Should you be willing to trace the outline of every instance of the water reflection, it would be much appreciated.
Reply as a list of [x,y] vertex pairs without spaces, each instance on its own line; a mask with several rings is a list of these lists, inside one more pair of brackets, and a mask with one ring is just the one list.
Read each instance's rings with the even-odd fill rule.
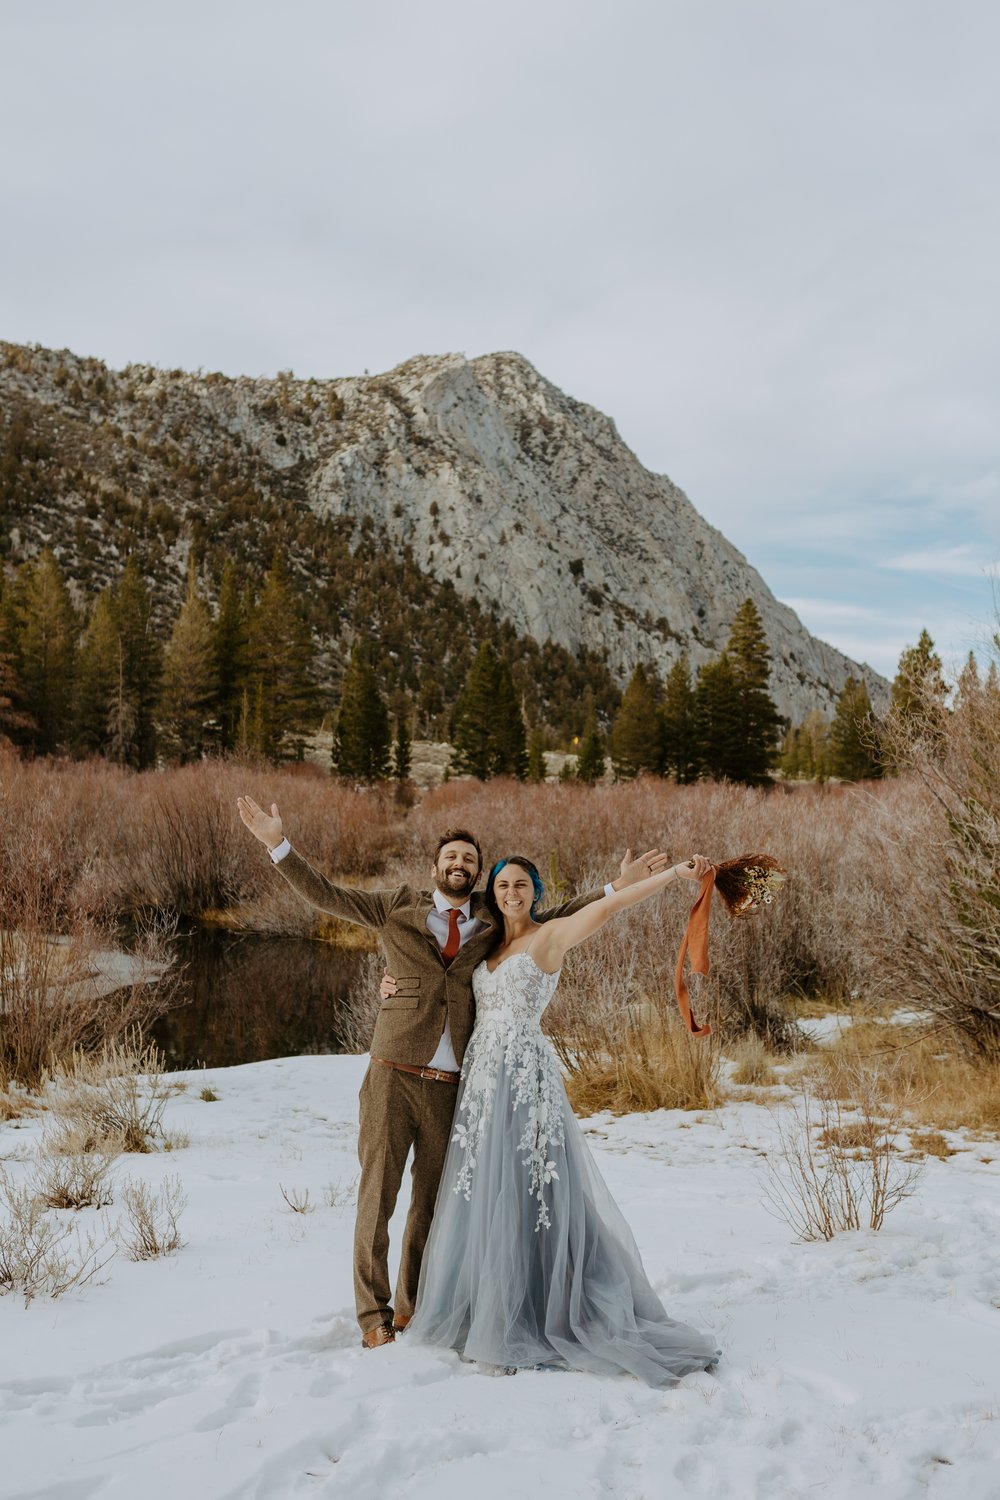
[[177,939],[178,961],[186,967],[181,986],[184,1003],[160,1019],[151,1033],[173,1069],[232,1065],[297,1054],[341,1051],[339,1023],[343,1002],[365,957],[364,953],[304,940],[199,930]]

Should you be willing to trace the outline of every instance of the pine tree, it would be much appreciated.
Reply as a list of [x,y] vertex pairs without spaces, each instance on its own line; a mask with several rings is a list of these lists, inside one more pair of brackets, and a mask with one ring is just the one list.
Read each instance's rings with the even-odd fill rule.
[[593,785],[605,776],[605,755],[602,737],[599,730],[595,711],[591,708],[585,724],[575,772],[576,779],[588,785]]
[[871,717],[871,702],[865,683],[849,676],[840,692],[830,733],[830,769],[833,775],[850,782],[876,778],[882,776],[882,767],[876,746]]
[[393,776],[399,783],[409,779],[411,770],[411,738],[408,720],[404,712],[397,716],[396,725],[396,732],[393,755]]
[[661,719],[664,754],[664,773],[670,775],[679,783],[685,784],[697,780],[699,765],[695,713],[695,692],[691,681],[689,661],[685,653],[671,668],[666,681]]
[[126,675],[127,651],[120,633],[117,639],[117,671],[106,721],[106,750],[108,757],[120,765],[140,765],[139,718],[135,700],[129,691]]
[[78,623],[63,576],[52,550],[46,547],[34,562],[22,565],[12,594],[17,623],[18,674],[24,700],[37,726],[31,738],[34,748],[46,755],[66,746],[72,733],[73,686]]
[[739,735],[735,756],[728,773],[729,779],[751,785],[766,784],[769,770],[775,761],[783,721],[768,691],[770,676],[770,654],[761,616],[753,600],[749,598],[743,602],[734,619],[726,651],[733,672],[739,725]]
[[695,718],[699,765],[703,773],[711,779],[740,780],[745,747],[741,742],[742,730],[736,676],[727,652],[723,652],[718,659],[699,668],[695,688]]
[[654,682],[641,663],[635,667],[622,699],[621,705],[612,725],[609,740],[609,748],[616,779],[629,779],[641,773],[656,775],[662,772],[663,758],[662,725]]
[[788,780],[808,780],[825,781],[829,774],[829,725],[819,710],[812,710],[800,724],[787,729],[783,741],[779,765],[782,775]]
[[507,774],[523,779],[528,771],[523,717],[508,663],[498,656],[490,642],[484,642],[473,661],[455,708],[452,772],[472,775],[484,780],[496,775]]
[[167,755],[183,763],[201,757],[211,738],[208,724],[217,695],[216,656],[217,639],[209,609],[198,591],[193,556],[189,568],[186,597],[174,625],[165,655],[159,709],[162,743]]
[[364,646],[358,644],[354,648],[344,681],[333,746],[333,762],[339,774],[361,781],[370,782],[386,778],[389,773],[391,736],[388,710]]
[[[23,706],[23,697],[18,672],[16,654],[10,647],[10,626],[0,596],[0,743],[9,740],[21,741],[35,732],[37,728],[36,722]],[[0,591],[4,585],[0,574]]]
[[235,568],[231,560],[227,558],[224,564],[219,589],[217,614],[214,625],[215,680],[217,685],[216,714],[220,727],[220,745],[224,751],[236,746],[248,673],[248,602],[240,589]]
[[544,782],[546,778],[546,768],[544,756],[545,741],[543,732],[536,727],[529,736],[527,756],[527,780],[534,783]]
[[119,689],[119,637],[112,588],[107,588],[97,598],[83,636],[78,655],[74,713],[74,739],[78,749],[90,753],[105,754],[108,747],[108,725],[114,699]]
[[[162,666],[162,651],[153,622],[151,597],[139,570],[135,554],[129,558],[114,594],[114,610],[121,648],[119,668],[119,695],[128,703],[131,751],[126,761],[140,770],[155,764],[156,747],[155,716]],[[120,733],[117,743],[125,743]]]
[[301,740],[296,744],[294,740],[317,714],[316,694],[312,676],[314,650],[310,633],[279,554],[265,579],[260,595],[248,622],[248,667],[252,699],[261,701],[261,712],[257,715],[262,742],[253,748],[272,758],[289,753],[301,753]]
[[931,725],[943,719],[947,689],[943,676],[941,659],[935,651],[933,641],[926,629],[922,629],[916,646],[908,648],[902,653],[891,691],[893,708],[897,715],[908,721],[919,719]]

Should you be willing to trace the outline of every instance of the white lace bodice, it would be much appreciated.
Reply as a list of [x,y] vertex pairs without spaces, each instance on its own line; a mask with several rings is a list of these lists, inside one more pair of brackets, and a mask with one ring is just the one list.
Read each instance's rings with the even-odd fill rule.
[[513,1025],[540,1028],[541,1018],[557,987],[560,973],[548,974],[541,970],[529,952],[523,950],[508,957],[491,973],[485,962],[480,963],[473,973],[472,984],[476,1005],[476,1028],[486,1025]]
[[[564,1143],[564,1092],[555,1053],[539,1027],[541,1018],[557,987],[559,975],[544,973],[528,952],[521,952],[508,957],[491,973],[483,961],[474,971],[472,980],[476,1006],[476,1023],[462,1067],[463,1093],[456,1113],[454,1137],[463,1154],[454,1190],[470,1198],[474,1171],[488,1125],[504,1128],[501,1120],[492,1121],[496,1108],[504,1107],[513,1116],[519,1106],[526,1106],[525,1124],[516,1145],[528,1174],[528,1190],[539,1203],[536,1230],[550,1224],[543,1188],[557,1175],[549,1150]],[[509,1102],[498,1097],[502,1064],[509,1084]]]

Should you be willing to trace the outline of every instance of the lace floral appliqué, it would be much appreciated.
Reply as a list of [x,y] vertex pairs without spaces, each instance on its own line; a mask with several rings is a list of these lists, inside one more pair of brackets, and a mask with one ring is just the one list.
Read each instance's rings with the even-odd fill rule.
[[[496,1105],[502,1064],[510,1083],[510,1114],[526,1106],[525,1125],[516,1146],[528,1175],[528,1192],[539,1203],[535,1232],[551,1224],[544,1188],[558,1175],[552,1154],[564,1144],[564,1093],[554,1053],[540,1029],[539,1020],[555,989],[559,977],[542,972],[526,952],[506,959],[492,975],[483,963],[473,977],[477,1006],[476,1026],[463,1065],[463,1092],[453,1135],[463,1154],[454,1189],[470,1199],[473,1176]],[[504,1129],[503,1119],[494,1119],[495,1128]]]

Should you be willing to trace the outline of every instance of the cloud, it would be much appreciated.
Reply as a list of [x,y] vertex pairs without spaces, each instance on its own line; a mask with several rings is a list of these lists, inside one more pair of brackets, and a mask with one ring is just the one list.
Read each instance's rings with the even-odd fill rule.
[[912,551],[886,561],[883,566],[903,572],[925,573],[933,576],[978,577],[989,576],[991,568],[997,567],[997,556],[986,557],[982,548],[972,544],[960,544],[950,547]]

